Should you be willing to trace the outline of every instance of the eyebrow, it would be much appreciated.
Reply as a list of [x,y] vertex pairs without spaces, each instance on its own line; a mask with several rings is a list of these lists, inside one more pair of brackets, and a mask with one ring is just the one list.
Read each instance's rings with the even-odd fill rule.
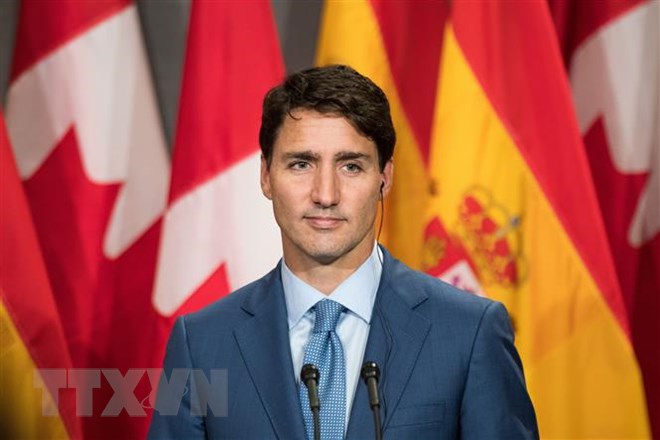
[[320,158],[318,154],[314,153],[310,150],[300,151],[288,152],[283,155],[283,160],[291,160],[293,159],[311,161],[316,161]]
[[340,152],[335,155],[335,160],[339,161],[352,160],[360,160],[371,161],[372,157],[364,153],[352,152],[348,151],[346,152]]
[[[310,150],[306,150],[304,151],[300,151],[288,152],[283,155],[283,160],[294,160],[292,159],[311,161],[317,161],[321,158],[318,153],[315,153]],[[372,157],[369,155],[364,153],[348,151],[345,151],[334,154],[334,158],[336,161],[355,160],[360,160],[371,161]]]

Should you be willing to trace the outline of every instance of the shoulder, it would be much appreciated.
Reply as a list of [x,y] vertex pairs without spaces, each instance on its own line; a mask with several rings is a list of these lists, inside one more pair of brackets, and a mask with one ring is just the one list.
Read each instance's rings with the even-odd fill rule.
[[261,278],[248,284],[241,288],[195,312],[184,315],[181,319],[188,332],[205,331],[231,331],[253,315],[249,313],[262,302],[268,295],[273,293],[273,287],[281,283],[279,266]]
[[506,310],[501,303],[463,291],[437,278],[413,269],[386,253],[386,259],[381,282],[388,284],[395,293],[399,297],[417,312],[433,322],[441,323],[443,328],[447,326],[462,328],[480,326],[484,317],[488,317],[492,314],[509,317]]

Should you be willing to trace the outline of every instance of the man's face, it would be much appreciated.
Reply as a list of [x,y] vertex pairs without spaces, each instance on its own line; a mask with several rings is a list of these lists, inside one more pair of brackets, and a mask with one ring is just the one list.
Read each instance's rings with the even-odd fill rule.
[[281,229],[284,254],[288,265],[293,269],[301,269],[320,264],[325,265],[337,262],[347,266],[362,263],[371,252],[374,241],[374,224],[381,195],[381,183],[383,197],[390,190],[392,179],[392,162],[388,162],[383,172],[380,172],[377,150],[374,142],[363,136],[343,117],[323,114],[310,110],[299,109],[292,112],[296,119],[287,116],[275,141],[270,168],[263,157],[261,167],[261,184],[264,195],[272,201],[276,221]]

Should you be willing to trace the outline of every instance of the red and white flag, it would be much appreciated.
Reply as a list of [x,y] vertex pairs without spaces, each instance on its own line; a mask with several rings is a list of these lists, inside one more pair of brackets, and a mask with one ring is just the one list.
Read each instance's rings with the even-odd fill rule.
[[[127,370],[160,366],[169,320],[157,314],[152,305],[151,296],[162,214],[166,205],[169,168],[165,142],[150,78],[136,8],[131,0],[106,0],[87,2],[64,0],[59,2],[25,1],[21,5],[7,107],[7,124],[19,171],[29,202],[71,359],[74,368],[103,368],[118,371],[128,379],[109,385],[107,378],[91,376],[85,387],[94,403],[91,412],[79,399],[76,411],[83,416],[83,436],[90,438],[132,438],[144,436],[148,422],[145,400],[150,389],[146,375],[137,383]],[[123,398],[126,410],[117,415],[107,410],[116,386],[136,399]]]
[[[30,212],[7,135],[3,115],[0,110],[0,234],[2,241],[0,248],[0,325],[2,332],[0,351],[0,425],[5,438],[43,438],[80,437],[80,427],[75,414],[75,402],[72,395],[58,395],[56,380],[49,380],[47,369],[72,368],[66,341],[44,264]],[[37,371],[46,371],[43,375]]]
[[169,316],[198,308],[261,276],[271,269],[281,255],[281,243],[270,205],[261,192],[259,184],[260,151],[258,141],[262,100],[265,93],[282,79],[284,69],[269,1],[217,2],[193,1],[192,6],[187,49],[173,159],[173,167],[168,211],[165,217],[154,294],[154,305],[161,314]]
[[644,379],[650,421],[655,438],[660,436],[660,359],[657,338],[660,333],[660,189],[660,1],[608,0],[597,2],[584,2],[577,0],[550,1],[567,61],[579,125],[583,136],[595,184],[631,327],[633,344]]

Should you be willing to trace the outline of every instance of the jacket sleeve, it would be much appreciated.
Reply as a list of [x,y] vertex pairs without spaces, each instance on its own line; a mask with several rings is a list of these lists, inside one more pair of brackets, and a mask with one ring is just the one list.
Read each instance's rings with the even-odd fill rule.
[[196,414],[195,408],[191,406],[191,376],[193,368],[189,347],[185,321],[185,317],[180,317],[176,321],[171,333],[168,343],[155,406],[152,419],[147,437],[149,439],[185,439],[205,438],[204,418]]
[[526,388],[521,360],[513,343],[514,339],[510,321],[507,311],[500,303],[492,303],[485,309],[474,340],[461,407],[460,424],[461,438],[466,439],[538,439],[539,435],[534,409]]

